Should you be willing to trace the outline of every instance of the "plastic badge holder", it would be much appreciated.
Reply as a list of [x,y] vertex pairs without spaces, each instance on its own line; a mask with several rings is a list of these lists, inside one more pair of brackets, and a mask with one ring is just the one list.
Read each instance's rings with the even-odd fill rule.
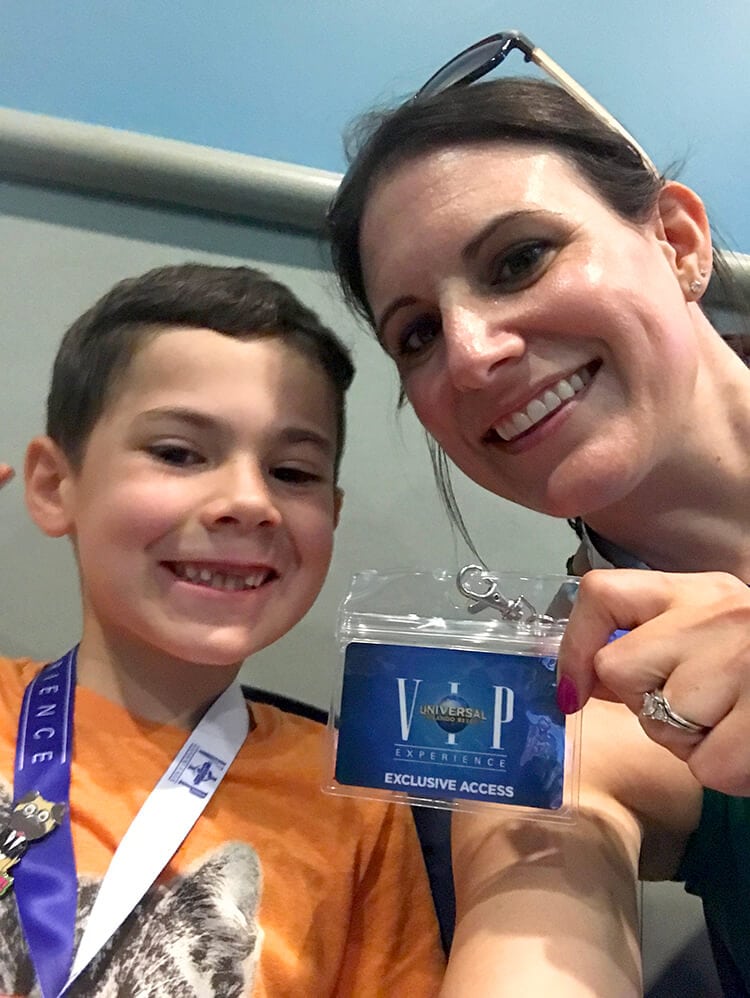
[[332,762],[326,792],[440,808],[472,811],[500,807],[516,816],[549,820],[572,820],[578,799],[580,713],[566,718],[556,705],[556,655],[579,580],[565,576],[526,577],[507,573],[493,574],[471,565],[454,576],[446,572],[362,572],[354,576],[350,591],[340,607],[338,632],[342,658],[341,680],[334,696],[329,725]]

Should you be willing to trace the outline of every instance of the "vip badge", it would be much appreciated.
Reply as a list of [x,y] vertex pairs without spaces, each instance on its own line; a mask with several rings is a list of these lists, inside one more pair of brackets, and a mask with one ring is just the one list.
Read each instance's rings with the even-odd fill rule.
[[550,673],[548,656],[491,653],[440,647],[353,642],[347,647],[339,726],[335,778],[344,785],[393,790],[398,788],[429,799],[460,798],[552,810],[559,809],[563,800],[565,721],[555,702],[554,673]]

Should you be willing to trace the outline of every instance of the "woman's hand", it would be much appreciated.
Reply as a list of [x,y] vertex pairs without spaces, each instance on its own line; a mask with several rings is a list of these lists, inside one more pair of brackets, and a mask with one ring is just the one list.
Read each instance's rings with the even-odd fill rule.
[[[638,716],[647,735],[686,762],[696,779],[704,786],[736,795],[750,795],[750,589],[741,580],[724,573],[672,574],[628,569],[591,571],[582,579],[577,600],[561,644],[558,667],[560,704],[568,713],[583,706],[590,696],[619,700]],[[695,734],[641,715],[645,693],[661,689],[672,710],[707,730]],[[630,632],[610,643],[611,633],[620,628]]]
[[12,479],[14,475],[14,470],[7,464],[0,463],[0,489]]

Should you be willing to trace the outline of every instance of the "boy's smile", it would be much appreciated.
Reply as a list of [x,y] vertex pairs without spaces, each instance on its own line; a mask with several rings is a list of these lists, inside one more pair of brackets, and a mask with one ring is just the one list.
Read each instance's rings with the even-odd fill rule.
[[275,335],[240,341],[209,330],[176,328],[158,334],[139,349],[89,437],[80,471],[69,475],[60,488],[80,567],[84,606],[84,648],[93,645],[200,665],[233,666],[286,633],[310,608],[326,577],[340,502],[334,481],[336,428],[334,392],[323,370]]

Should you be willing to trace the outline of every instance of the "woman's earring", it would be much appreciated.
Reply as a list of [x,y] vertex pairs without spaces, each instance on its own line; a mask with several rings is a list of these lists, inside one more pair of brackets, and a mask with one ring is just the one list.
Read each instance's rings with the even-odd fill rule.
[[697,294],[701,289],[703,285],[703,280],[706,276],[707,272],[701,268],[700,275],[701,280],[696,278],[689,283],[689,289],[692,294]]

